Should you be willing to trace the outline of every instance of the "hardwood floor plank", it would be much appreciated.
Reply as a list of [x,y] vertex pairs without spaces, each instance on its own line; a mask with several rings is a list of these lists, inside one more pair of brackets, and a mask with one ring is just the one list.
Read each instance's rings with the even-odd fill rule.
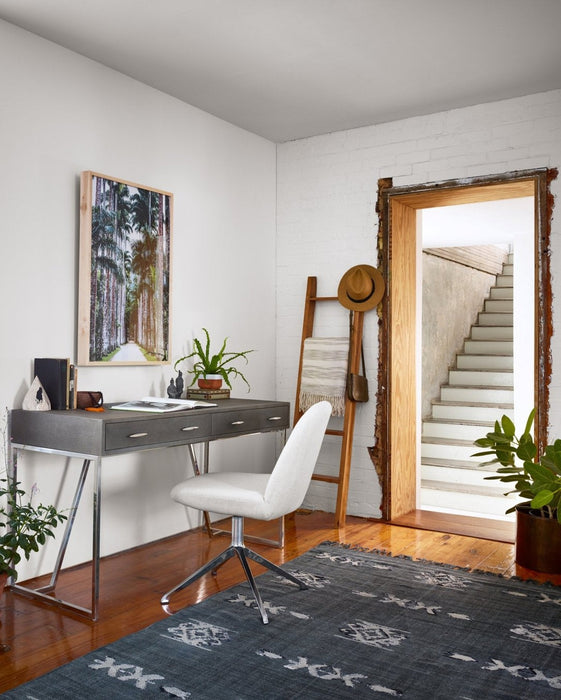
[[515,569],[515,562],[514,560],[515,554],[513,546],[510,551],[499,550],[495,549],[482,561],[480,567],[482,570],[489,571],[495,574],[503,576],[509,576]]
[[[168,616],[159,603],[161,595],[229,544],[227,536],[208,537],[205,531],[198,529],[101,559],[100,618],[97,622],[35,602],[7,590],[0,602],[0,645],[8,645],[9,651],[0,652],[0,693]],[[508,543],[398,525],[349,516],[344,527],[335,529],[333,513],[300,511],[286,519],[285,545],[284,549],[251,543],[252,548],[279,565],[291,560],[323,541],[337,541],[353,546],[470,568],[543,581],[548,579],[561,586],[561,576],[552,577],[522,569],[514,564],[514,546]],[[208,575],[172,598],[171,610],[196,603],[243,580],[243,571],[234,558],[220,568],[216,576]],[[57,594],[85,605],[89,603],[91,577],[90,566],[83,566],[62,572]],[[248,523],[247,530],[272,539],[277,535],[276,524]],[[261,567],[251,565],[256,574],[263,572]]]
[[421,529],[436,530],[453,534],[461,534],[482,539],[489,539],[493,541],[500,541],[514,544],[516,531],[515,521],[504,521],[493,519],[489,519],[423,510],[414,510],[393,520],[394,524]]

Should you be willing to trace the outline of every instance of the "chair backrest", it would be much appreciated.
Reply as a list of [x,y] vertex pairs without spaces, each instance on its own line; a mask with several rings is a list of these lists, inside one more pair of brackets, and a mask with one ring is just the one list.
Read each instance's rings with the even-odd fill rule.
[[269,479],[264,496],[265,501],[269,504],[272,510],[272,517],[277,517],[291,512],[298,508],[304,500],[319,453],[332,409],[331,404],[327,401],[321,401],[309,408],[300,419],[292,431],[278,459]]

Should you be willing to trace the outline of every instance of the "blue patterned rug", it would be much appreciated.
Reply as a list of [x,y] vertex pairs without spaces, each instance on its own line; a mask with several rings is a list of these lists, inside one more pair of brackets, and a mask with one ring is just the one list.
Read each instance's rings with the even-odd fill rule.
[[561,698],[561,588],[501,578],[490,574],[471,573],[451,567],[366,552],[326,542],[285,566],[309,585],[309,590],[300,590],[269,572],[257,579],[269,613],[270,623],[263,626],[247,584],[239,585],[72,662],[36,680],[6,693],[1,697],[40,700],[144,698],[237,699],[323,699],[330,698],[477,699]]

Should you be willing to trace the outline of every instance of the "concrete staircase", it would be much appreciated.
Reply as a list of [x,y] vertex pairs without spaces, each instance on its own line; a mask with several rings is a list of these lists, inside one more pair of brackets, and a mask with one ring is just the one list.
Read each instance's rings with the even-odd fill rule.
[[431,419],[423,421],[421,443],[421,478],[420,507],[424,510],[459,513],[488,518],[511,519],[510,515],[505,517],[505,510],[518,501],[515,497],[504,497],[507,485],[494,481],[485,481],[484,477],[494,473],[494,466],[483,468],[477,466],[481,460],[470,456],[477,450],[473,442],[492,429],[495,422],[503,413],[513,417],[513,258],[509,257],[484,303],[484,307],[464,344],[463,351],[456,356],[455,366],[449,370],[448,383],[441,386],[440,400],[433,402]]

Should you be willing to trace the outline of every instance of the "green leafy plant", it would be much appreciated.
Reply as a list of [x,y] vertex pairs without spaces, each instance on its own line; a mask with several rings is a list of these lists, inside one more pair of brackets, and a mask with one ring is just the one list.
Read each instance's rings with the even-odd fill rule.
[[31,553],[39,551],[40,546],[45,544],[47,537],[54,537],[53,529],[60,523],[66,520],[66,516],[58,511],[54,506],[41,504],[34,506],[18,482],[14,482],[8,477],[0,479],[0,572],[17,579],[16,565],[22,560],[22,553],[28,561]]
[[202,328],[206,337],[204,344],[199,340],[196,337],[193,342],[194,350],[189,354],[178,359],[173,366],[175,370],[181,362],[193,358],[197,358],[193,364],[193,368],[187,372],[193,375],[193,380],[189,386],[192,386],[198,378],[210,375],[220,375],[229,388],[232,389],[231,378],[239,377],[244,381],[247,386],[249,392],[250,386],[242,372],[232,365],[233,362],[242,358],[248,363],[247,355],[254,350],[249,350],[238,352],[226,351],[226,347],[228,338],[225,338],[219,351],[214,354],[211,351],[211,343],[209,334],[206,328]]
[[[491,480],[499,480],[514,487],[508,493],[518,493],[525,501],[529,501],[529,507],[545,518],[555,518],[561,524],[561,440],[557,439],[546,447],[543,454],[539,456],[531,431],[535,413],[534,408],[530,413],[523,433],[517,438],[515,424],[504,414],[500,421],[496,421],[494,431],[487,433],[486,436],[475,441],[476,446],[486,449],[471,455],[475,457],[494,456],[492,460],[485,462],[480,466],[498,463],[497,474],[485,478]],[[512,512],[522,503],[510,508],[505,512]]]
[[36,505],[31,504],[36,489],[32,487],[31,498],[26,498],[26,492],[10,476],[8,468],[9,463],[8,434],[8,412],[6,408],[2,417],[0,448],[6,476],[0,479],[0,575],[5,574],[17,580],[16,567],[24,555],[28,561],[32,552],[37,552],[46,541],[47,537],[54,537],[53,529],[60,523],[67,519],[63,513],[57,511],[54,506]]

